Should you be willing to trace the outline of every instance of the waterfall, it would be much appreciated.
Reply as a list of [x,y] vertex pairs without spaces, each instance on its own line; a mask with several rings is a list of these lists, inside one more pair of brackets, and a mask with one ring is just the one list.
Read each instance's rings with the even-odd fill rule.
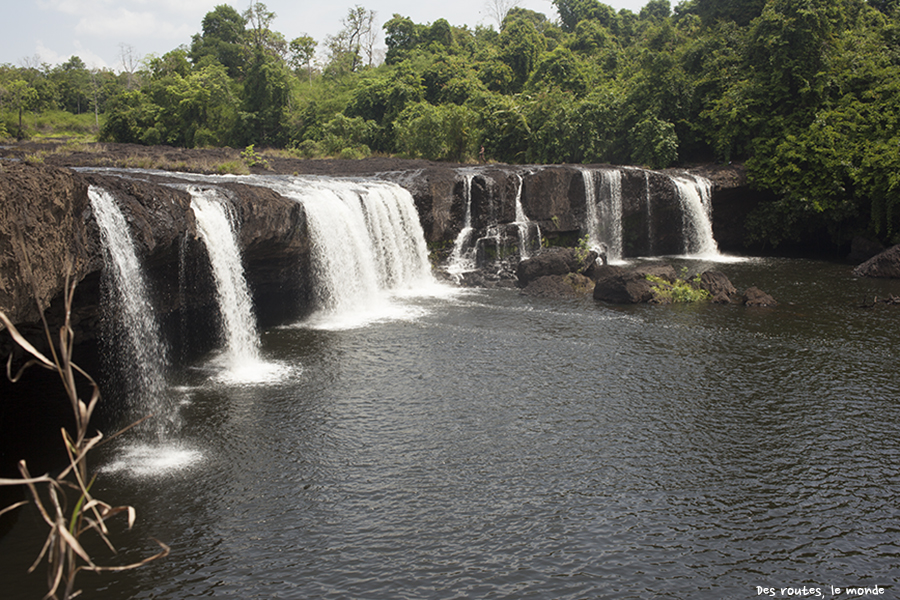
[[518,184],[515,201],[515,225],[517,226],[519,237],[519,254],[521,259],[529,258],[531,249],[533,244],[531,237],[531,229],[533,225],[537,228],[537,236],[540,240],[540,230],[538,226],[530,221],[525,213],[521,200],[524,183],[522,176],[517,173]]
[[120,343],[115,354],[126,383],[129,387],[128,399],[139,413],[138,418],[154,413],[158,436],[164,437],[175,424],[176,414],[169,405],[166,384],[167,350],[161,338],[153,309],[150,303],[144,277],[129,231],[129,227],[114,198],[108,191],[91,185],[87,191],[100,232],[106,260],[105,274],[112,280],[109,289],[111,301],[104,310],[104,318],[114,336]]
[[621,261],[623,256],[622,199],[622,173],[618,170],[603,170],[601,174],[601,190],[604,192],[601,197],[600,208],[600,215],[602,224],[600,241],[607,247],[607,257],[610,262]]
[[598,200],[595,172],[588,169],[581,169],[585,190],[588,242],[590,246],[606,253],[609,261],[621,261],[623,253],[622,212],[622,175],[620,170],[605,170],[601,171],[600,189],[602,193]]
[[647,170],[643,171],[644,179],[644,201],[646,214],[648,249],[648,255],[655,255],[655,235],[653,223],[653,217],[652,202],[650,184],[650,174]]
[[335,316],[370,312],[385,306],[389,294],[420,289],[434,284],[425,240],[412,197],[409,192],[395,184],[385,182],[305,178],[289,178],[260,182],[285,196],[301,202],[305,210],[311,238],[311,259],[317,307],[322,314]]
[[475,269],[475,260],[473,248],[471,248],[470,239],[473,233],[471,208],[472,200],[472,183],[474,178],[474,174],[466,174],[464,181],[464,192],[466,203],[466,210],[464,224],[455,241],[448,264],[447,271],[452,274],[460,274]]
[[684,253],[688,255],[705,256],[719,256],[718,248],[713,235],[711,215],[711,181],[701,177],[674,177],[673,180],[678,198],[682,208]]
[[251,297],[245,279],[235,232],[228,211],[228,206],[216,189],[202,189],[192,186],[187,189],[192,196],[191,206],[197,221],[198,232],[206,247],[216,283],[219,307],[225,344],[224,358],[231,371],[259,362],[259,337],[256,326]]
[[599,234],[600,228],[600,217],[597,205],[595,177],[593,171],[586,169],[579,169],[582,176],[585,192],[586,220],[587,220],[585,228],[587,232],[589,246],[600,249],[601,243]]

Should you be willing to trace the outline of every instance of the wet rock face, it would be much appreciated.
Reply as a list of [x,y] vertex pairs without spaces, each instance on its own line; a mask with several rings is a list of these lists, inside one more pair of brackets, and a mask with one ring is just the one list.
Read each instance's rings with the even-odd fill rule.
[[[216,310],[215,292],[206,251],[198,237],[190,194],[164,177],[151,180],[94,173],[81,173],[40,165],[4,164],[0,176],[0,308],[16,323],[36,332],[39,315],[35,298],[46,310],[51,329],[59,326],[63,318],[62,296],[68,271],[77,285],[73,315],[77,339],[84,341],[97,335],[102,301],[104,252],[88,194],[90,185],[106,188],[115,198],[125,218],[161,321],[208,320],[204,315]],[[309,243],[303,206],[264,188],[235,184],[222,185],[231,199],[245,263],[245,274],[258,309],[260,322],[266,323],[303,312],[309,301]]]
[[102,265],[99,249],[98,234],[92,220],[86,182],[66,170],[21,163],[4,163],[0,168],[0,307],[14,323],[38,320],[38,305],[45,307],[64,289],[67,272],[76,282]]

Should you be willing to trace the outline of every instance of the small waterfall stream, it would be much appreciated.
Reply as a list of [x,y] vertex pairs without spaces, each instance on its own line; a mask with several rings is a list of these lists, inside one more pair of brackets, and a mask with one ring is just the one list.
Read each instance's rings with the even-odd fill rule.
[[466,210],[463,227],[455,240],[453,249],[449,258],[447,272],[456,275],[476,269],[474,250],[470,242],[473,233],[472,218],[472,183],[475,175],[470,173],[465,175],[464,182],[464,192],[466,203]]
[[685,178],[675,176],[672,180],[682,207],[684,254],[696,256],[719,256],[718,246],[713,235],[711,213],[711,184],[709,180],[699,177]]
[[532,248],[534,243],[531,234],[532,226],[536,229],[537,238],[540,239],[541,235],[539,226],[528,219],[522,204],[522,193],[524,185],[524,181],[521,174],[516,174],[518,183],[515,201],[515,225],[517,226],[519,237],[519,254],[521,259],[526,259],[530,257]]
[[601,181],[599,186],[600,192],[599,197],[595,171],[588,169],[580,169],[584,183],[587,221],[586,226],[589,246],[604,250],[609,262],[621,262],[623,255],[622,207],[622,173],[618,170],[600,170]]
[[191,206],[197,221],[198,232],[206,247],[215,279],[225,347],[223,359],[231,371],[259,362],[259,340],[251,297],[245,280],[240,253],[235,233],[225,200],[216,189],[203,189],[191,186],[188,190],[192,196]]
[[602,170],[601,175],[600,220],[601,224],[600,235],[600,242],[607,247],[607,257],[610,262],[621,261],[623,257],[622,198],[622,172],[618,170]]
[[144,277],[129,231],[129,227],[113,196],[106,190],[90,185],[88,192],[91,204],[101,235],[106,257],[106,273],[110,278],[109,292],[111,301],[104,310],[104,319],[112,330],[112,339],[119,341],[117,356],[118,366],[130,388],[127,393],[134,410],[134,418],[141,418],[149,414],[155,414],[156,432],[161,439],[175,427],[177,416],[170,404],[166,387],[167,354],[149,297]]

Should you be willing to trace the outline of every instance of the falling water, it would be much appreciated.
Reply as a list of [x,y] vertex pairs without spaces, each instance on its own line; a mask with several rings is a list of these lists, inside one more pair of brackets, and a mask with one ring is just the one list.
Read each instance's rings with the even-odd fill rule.
[[623,253],[622,206],[622,173],[618,170],[603,170],[601,174],[601,189],[603,193],[600,200],[601,233],[600,240],[607,247],[607,256],[610,261],[621,261]]
[[623,252],[622,233],[622,181],[621,172],[617,170],[601,170],[601,197],[597,197],[597,186],[594,171],[587,169],[581,169],[585,189],[588,241],[591,247],[605,250],[607,256],[610,261],[621,261]]
[[419,221],[412,196],[400,186],[388,182],[292,178],[265,182],[281,194],[303,203],[306,212],[311,239],[313,271],[317,306],[321,314],[332,316],[371,313],[388,306],[388,294],[420,289],[434,285],[424,234]]
[[117,354],[119,366],[128,385],[133,386],[128,395],[140,417],[154,413],[158,437],[164,437],[175,425],[176,413],[169,407],[165,376],[167,364],[167,352],[160,336],[159,329],[148,295],[143,273],[130,235],[128,225],[113,196],[106,190],[91,185],[88,191],[95,218],[99,227],[106,257],[106,274],[111,277],[109,312],[103,316],[113,329],[122,346]]
[[649,255],[655,255],[655,235],[653,223],[653,218],[652,201],[650,185],[650,174],[647,170],[643,171],[644,179],[644,200],[646,215],[647,230],[648,250]]
[[199,234],[206,247],[216,282],[219,308],[225,344],[224,359],[229,369],[234,370],[259,361],[259,336],[257,331],[252,301],[245,279],[240,254],[234,229],[228,213],[228,207],[217,190],[189,187],[192,198],[191,206],[196,217]]
[[466,173],[464,181],[464,192],[466,203],[466,210],[464,224],[455,241],[448,264],[447,271],[452,274],[460,274],[475,269],[475,258],[473,250],[470,243],[470,239],[473,233],[471,208],[472,200],[472,182],[475,175]]
[[713,235],[711,215],[711,181],[701,177],[684,178],[676,176],[673,180],[682,209],[684,250],[685,255],[702,256],[719,256],[718,247]]
[[521,201],[524,181],[520,174],[515,174],[518,180],[518,184],[515,202],[515,224],[517,227],[519,236],[519,250],[520,258],[524,259],[529,258],[532,246],[531,229],[533,225],[537,230],[537,237],[540,238],[540,230],[536,223],[532,223],[526,215]]
[[599,238],[600,224],[600,217],[597,205],[596,190],[594,171],[586,169],[580,169],[584,185],[587,221],[586,226],[589,240],[589,244],[593,247],[599,247],[601,242]]

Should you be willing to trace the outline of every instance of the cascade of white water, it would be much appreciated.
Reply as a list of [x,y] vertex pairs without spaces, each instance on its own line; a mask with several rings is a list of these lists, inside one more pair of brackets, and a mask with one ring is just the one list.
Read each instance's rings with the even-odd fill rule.
[[585,192],[586,214],[587,220],[586,227],[588,238],[588,242],[591,247],[599,247],[601,243],[599,232],[600,232],[600,217],[597,205],[596,183],[595,182],[594,171],[587,169],[580,169],[583,181]]
[[673,181],[682,210],[683,220],[683,245],[684,253],[688,255],[713,256],[719,256],[717,244],[713,236],[711,213],[711,182],[705,178],[699,177],[686,178],[682,177],[674,177]]
[[600,242],[606,246],[608,261],[621,261],[623,253],[622,204],[622,173],[618,170],[602,170],[601,175],[601,190],[600,209],[601,231]]
[[650,175],[648,171],[643,171],[645,188],[644,200],[646,215],[647,230],[648,250],[648,255],[655,255],[655,237],[653,221],[653,217],[652,202],[650,186]]
[[530,221],[524,211],[521,199],[524,183],[522,176],[517,173],[516,175],[518,183],[515,201],[515,224],[518,230],[519,244],[519,253],[521,259],[529,258],[532,246],[531,229],[533,225],[537,230],[537,235],[540,239],[540,230],[538,226]]
[[128,225],[113,196],[106,190],[90,185],[88,193],[105,251],[107,274],[112,280],[108,290],[112,296],[105,319],[114,325],[117,338],[121,339],[122,347],[117,355],[120,368],[131,388],[129,395],[140,417],[154,413],[157,433],[162,437],[175,426],[176,414],[170,405],[166,387],[167,350],[161,338],[153,309],[150,303],[144,277],[129,231]]
[[585,190],[588,242],[591,247],[605,253],[610,261],[621,261],[623,252],[622,217],[622,178],[621,171],[615,170],[601,170],[600,195],[598,199],[597,184],[594,171],[587,169],[581,169]]
[[219,308],[225,344],[225,360],[230,368],[235,369],[259,361],[259,340],[251,297],[245,279],[235,232],[228,211],[229,207],[216,189],[203,189],[192,186],[187,189],[192,195],[191,205],[197,221],[198,232],[206,247],[216,282]]
[[364,310],[384,299],[387,293],[420,289],[434,284],[425,239],[410,192],[395,184],[385,182],[308,178],[292,178],[259,182],[303,204],[311,237],[312,265],[318,309],[323,313],[344,314]]
[[471,207],[471,198],[472,182],[474,178],[474,174],[466,174],[464,181],[464,191],[466,203],[466,210],[463,228],[458,235],[455,241],[454,246],[449,259],[447,271],[452,274],[460,274],[475,269],[475,253],[470,241],[473,233]]

